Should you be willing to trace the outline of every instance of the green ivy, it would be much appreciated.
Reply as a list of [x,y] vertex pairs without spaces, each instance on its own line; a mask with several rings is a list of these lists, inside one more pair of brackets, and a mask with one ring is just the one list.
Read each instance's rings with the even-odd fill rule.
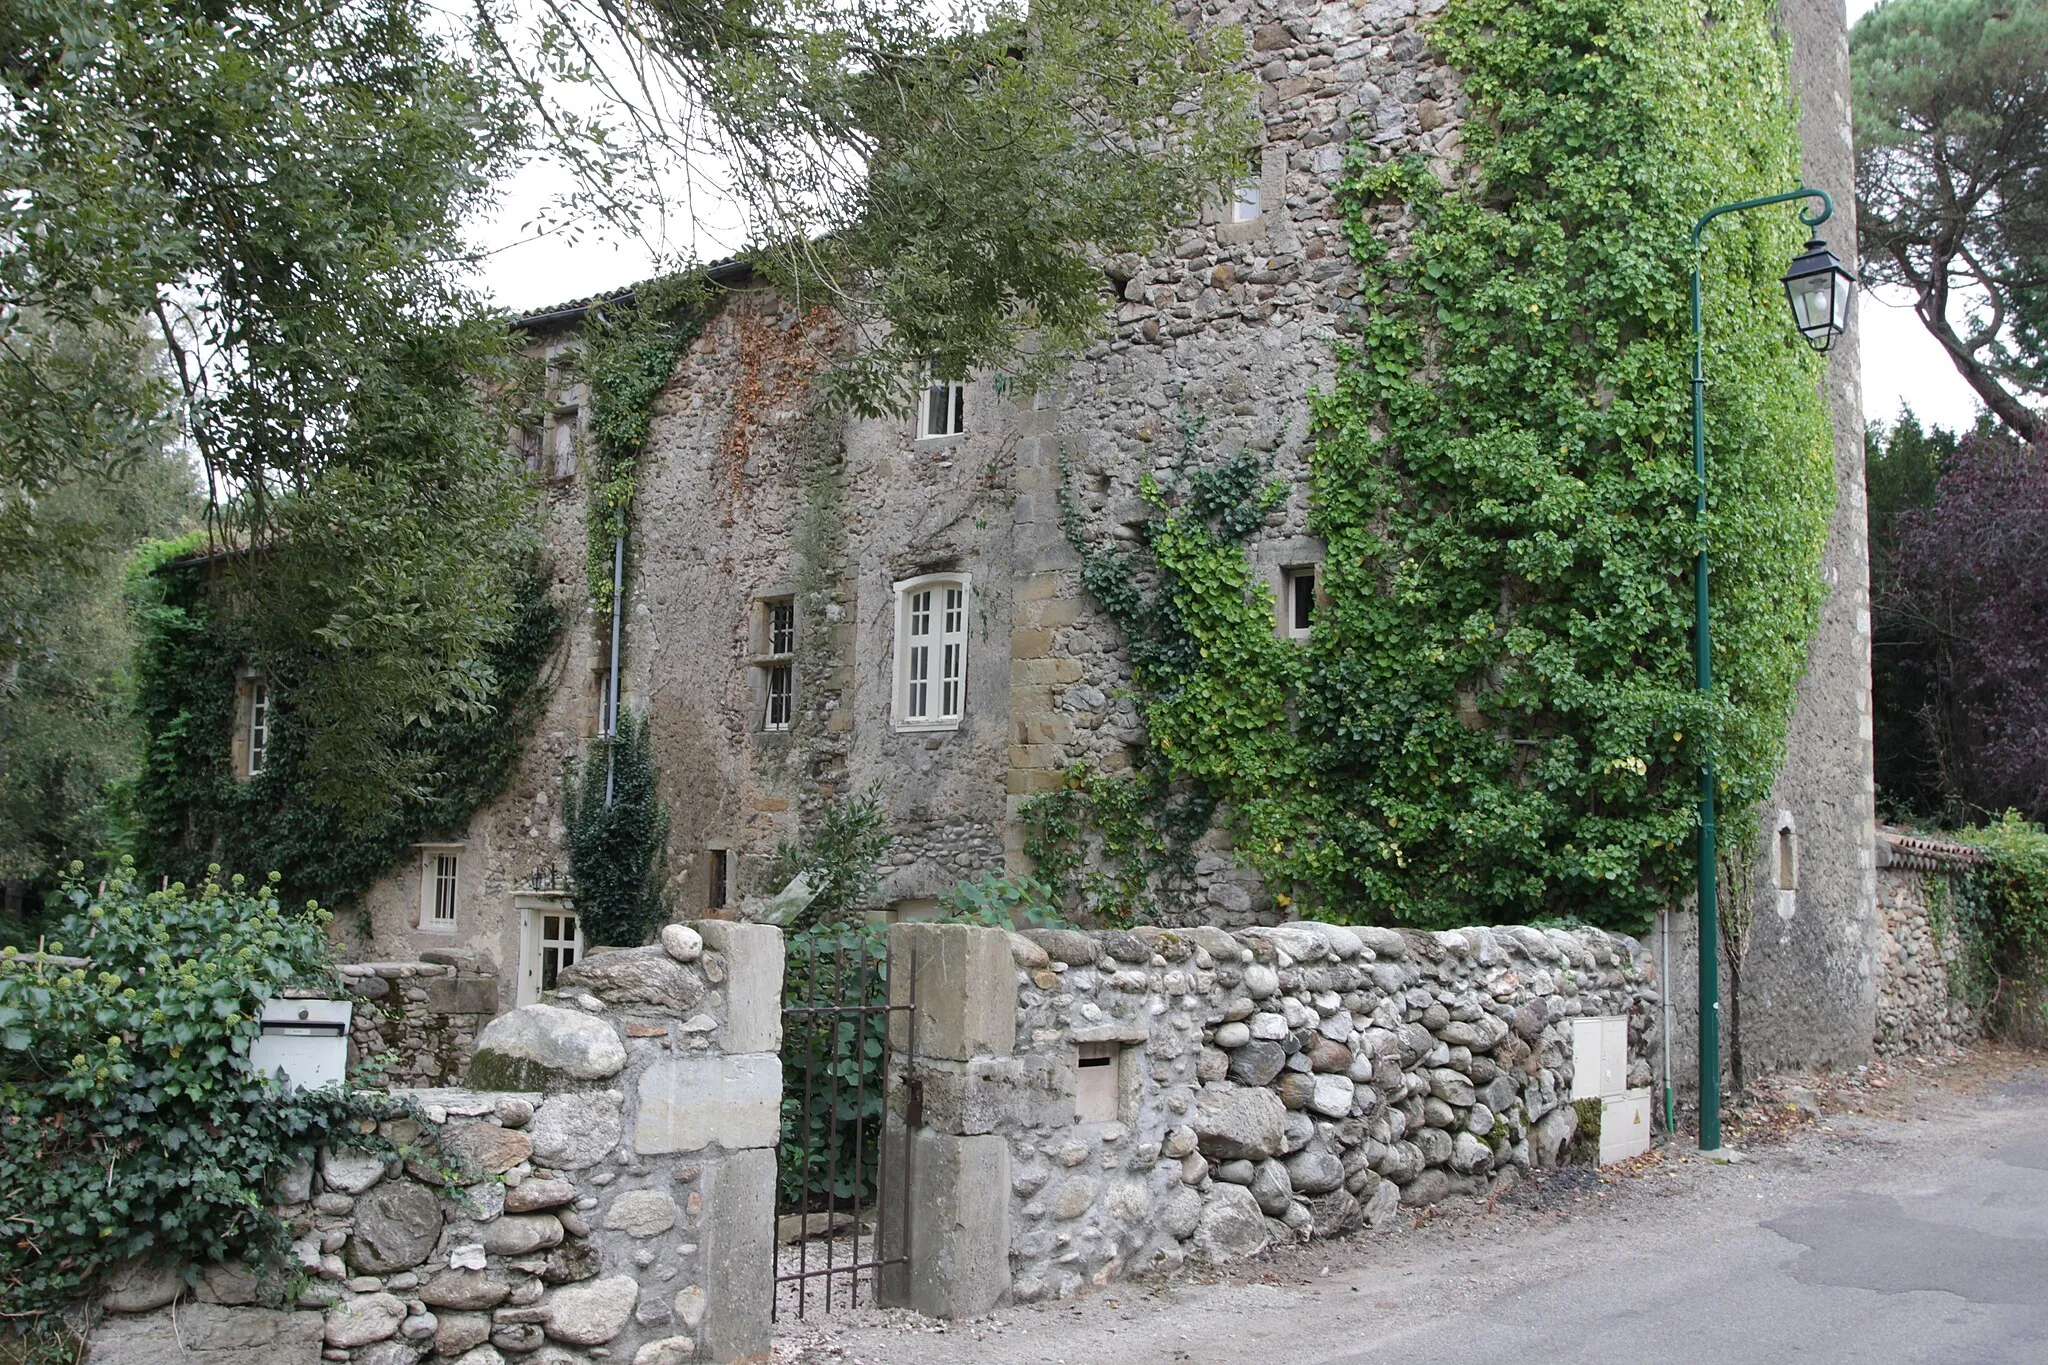
[[[569,772],[563,788],[570,880],[585,942],[598,946],[634,946],[647,942],[667,917],[662,897],[663,855],[669,820],[656,780],[647,718],[622,713],[614,737],[593,742],[587,761]],[[609,781],[612,800],[605,800]]]
[[[1964,830],[1954,837],[1987,853],[1988,860],[1953,879],[1948,911],[1962,938],[1963,997],[1982,1012],[1992,1029],[2034,1045],[2048,1039],[2048,832],[2010,811],[1993,823]],[[1939,879],[1927,878],[1931,898]],[[1938,912],[1929,916],[1938,925]]]
[[[485,658],[495,677],[488,708],[416,718],[402,730],[396,769],[417,775],[413,784],[360,812],[328,798],[305,761],[310,736],[295,722],[317,677],[334,686],[347,680],[308,668],[321,643],[307,638],[288,651],[236,609],[234,594],[221,592],[205,567],[172,564],[183,547],[172,544],[144,557],[131,581],[141,624],[137,661],[138,708],[148,738],[132,797],[136,857],[150,873],[198,883],[211,862],[276,869],[290,898],[343,906],[397,864],[417,841],[462,830],[475,810],[501,791],[546,696],[538,676],[560,630],[545,574],[535,567],[516,583],[513,629]],[[270,734],[264,772],[243,781],[231,769],[238,672],[249,665],[263,669],[271,684]]]
[[328,963],[327,913],[314,904],[295,914],[279,906],[276,872],[260,887],[208,868],[202,885],[145,892],[127,863],[96,890],[74,879],[61,892],[67,912],[51,951],[78,954],[68,958],[0,951],[0,1267],[0,1317],[23,1335],[31,1358],[56,1344],[56,1313],[84,1297],[113,1266],[137,1256],[193,1265],[234,1258],[283,1273],[288,1232],[272,1211],[275,1181],[289,1168],[336,1141],[390,1154],[377,1122],[411,1112],[383,1093],[350,1088],[284,1092],[248,1065],[262,1000],[287,987],[341,988]]
[[1719,767],[1727,854],[1742,843],[1782,760],[1785,731],[1824,589],[1818,570],[1833,498],[1831,439],[1816,362],[1787,324],[1777,277],[1802,240],[1789,207],[1717,223],[1705,254],[1715,693],[1700,700],[1691,671],[1693,494],[1688,437],[1688,231],[1705,208],[1798,183],[1799,140],[1773,4],[1745,0],[1453,0],[1430,27],[1431,42],[1460,73],[1468,103],[1462,167],[1448,171],[1354,147],[1340,192],[1367,308],[1331,391],[1315,395],[1310,529],[1325,542],[1324,602],[1305,646],[1278,637],[1271,597],[1240,545],[1274,503],[1247,456],[1142,489],[1156,510],[1135,552],[1095,551],[1082,571],[1089,590],[1126,629],[1155,763],[1226,803],[1237,852],[1278,891],[1332,917],[1432,926],[1565,915],[1633,931],[1683,894],[1692,858],[1696,770],[1710,736]]
[[672,378],[684,354],[716,311],[702,275],[681,275],[641,284],[625,297],[595,306],[589,314],[579,366],[589,389],[588,431],[592,458],[587,497],[588,596],[594,616],[608,615],[612,607],[612,563],[615,543],[628,529],[640,458],[652,432],[654,402]]

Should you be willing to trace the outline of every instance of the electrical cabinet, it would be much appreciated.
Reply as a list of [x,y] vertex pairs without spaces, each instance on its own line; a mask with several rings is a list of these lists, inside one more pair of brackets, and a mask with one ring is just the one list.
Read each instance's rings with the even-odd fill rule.
[[1628,1090],[1627,1019],[1623,1016],[1580,1017],[1572,1021],[1573,1077],[1570,1095],[1573,1100],[1598,1099],[1602,1110],[1598,1161],[1603,1165],[1647,1152],[1650,1144],[1650,1093],[1648,1089]]

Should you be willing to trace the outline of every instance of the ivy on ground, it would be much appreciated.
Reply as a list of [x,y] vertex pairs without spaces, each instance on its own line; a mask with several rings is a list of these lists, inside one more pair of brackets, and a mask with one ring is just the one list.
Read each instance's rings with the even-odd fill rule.
[[1691,659],[1694,484],[1688,442],[1688,231],[1706,207],[1798,184],[1799,143],[1774,5],[1761,1],[1452,0],[1430,28],[1431,42],[1460,74],[1468,102],[1463,165],[1453,171],[1354,147],[1340,194],[1367,304],[1332,391],[1316,395],[1310,526],[1327,547],[1313,637],[1303,646],[1277,636],[1272,598],[1239,544],[1272,505],[1244,458],[1143,491],[1157,509],[1134,556],[1097,551],[1083,579],[1131,638],[1132,670],[1158,763],[1225,802],[1238,856],[1322,916],[1434,926],[1567,915],[1631,931],[1682,895],[1693,851],[1695,772],[1710,742],[1719,765],[1727,854],[1745,843],[1774,776],[1823,589],[1818,568],[1833,497],[1830,433],[1815,361],[1789,326],[1777,278],[1803,239],[1790,207],[1720,220],[1704,252],[1715,692],[1696,696]]
[[207,868],[203,884],[145,892],[127,861],[98,891],[74,879],[61,892],[68,911],[47,953],[0,952],[0,1317],[27,1338],[31,1357],[62,1335],[56,1314],[89,1293],[104,1274],[133,1257],[196,1265],[233,1258],[271,1269],[282,1286],[288,1232],[272,1211],[278,1177],[335,1142],[392,1153],[377,1123],[409,1112],[382,1092],[337,1087],[287,1092],[249,1067],[261,1002],[284,988],[340,988],[329,964],[325,911],[312,903],[296,914],[279,906],[276,872],[260,887]]
[[[298,722],[315,686],[347,686],[347,676],[309,668],[321,647],[320,639],[283,640],[253,624],[204,563],[173,562],[178,546],[144,557],[133,577],[132,593],[142,622],[137,667],[138,708],[148,739],[133,795],[137,859],[150,873],[198,883],[212,862],[276,869],[285,895],[341,907],[399,862],[415,842],[462,829],[475,809],[500,792],[545,697],[539,674],[557,639],[560,621],[543,572],[535,565],[516,583],[512,630],[484,656],[492,675],[488,706],[419,717],[404,727],[387,768],[409,780],[382,790],[376,802],[344,803],[329,800],[305,762],[310,736]],[[238,677],[247,668],[261,671],[270,686],[269,735],[262,773],[241,779],[233,769]]]

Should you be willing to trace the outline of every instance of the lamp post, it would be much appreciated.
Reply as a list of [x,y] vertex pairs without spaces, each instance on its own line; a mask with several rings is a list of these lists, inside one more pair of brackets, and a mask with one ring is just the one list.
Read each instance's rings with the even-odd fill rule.
[[[1700,770],[1697,894],[1699,919],[1699,1030],[1700,1150],[1711,1153],[1720,1149],[1720,1063],[1715,801],[1716,776],[1711,734],[1708,730]],[[1807,206],[1798,210],[1801,223],[1813,230],[1832,217],[1832,200],[1824,191],[1804,187],[1784,193],[1717,206],[1700,216],[1692,231],[1691,313],[1694,353],[1691,381],[1693,458],[1696,486],[1695,525],[1700,529],[1695,569],[1696,688],[1704,699],[1711,691],[1711,639],[1709,609],[1709,561],[1704,529],[1707,500],[1705,445],[1702,297],[1700,255],[1703,232],[1714,219],[1729,213],[1800,200],[1818,200],[1818,213],[1810,215]],[[1825,353],[1846,328],[1849,302],[1855,280],[1816,235],[1782,278],[1797,329],[1814,350]]]

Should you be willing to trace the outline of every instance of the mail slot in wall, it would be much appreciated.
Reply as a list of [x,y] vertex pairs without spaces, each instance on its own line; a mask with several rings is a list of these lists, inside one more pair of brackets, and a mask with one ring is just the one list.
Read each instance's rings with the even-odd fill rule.
[[1092,1042],[1078,1044],[1076,1099],[1076,1119],[1082,1122],[1114,1122],[1118,1119],[1120,1088],[1119,1047],[1114,1043]]
[[264,1001],[260,1014],[261,1031],[250,1051],[251,1066],[260,1074],[275,1074],[287,1088],[318,1089],[343,1083],[346,1074],[348,1038],[352,1020],[353,1003],[345,1000],[275,998]]

